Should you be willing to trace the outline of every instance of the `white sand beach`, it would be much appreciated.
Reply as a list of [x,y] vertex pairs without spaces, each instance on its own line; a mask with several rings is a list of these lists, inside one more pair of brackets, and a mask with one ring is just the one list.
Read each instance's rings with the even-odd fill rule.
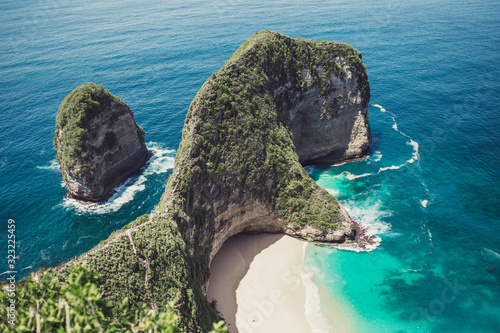
[[[306,319],[306,288],[302,274],[304,250],[304,243],[288,236],[269,234],[239,235],[230,238],[211,262],[211,274],[207,297],[209,301],[217,299],[217,308],[226,320],[231,333],[274,332],[314,332]],[[336,319],[336,331],[340,332],[344,331],[345,326],[339,313],[329,313],[327,317]],[[328,306],[328,312],[337,307]]]

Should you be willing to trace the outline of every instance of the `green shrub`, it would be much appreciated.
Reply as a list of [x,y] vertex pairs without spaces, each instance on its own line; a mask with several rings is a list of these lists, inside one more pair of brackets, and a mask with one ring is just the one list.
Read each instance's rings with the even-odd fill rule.
[[[88,122],[94,117],[103,111],[108,103],[112,101],[122,104],[125,104],[122,99],[115,96],[102,86],[90,82],[82,85],[73,90],[63,101],[60,106],[56,118],[56,126],[54,142],[54,146],[57,151],[57,162],[66,170],[70,168],[75,169],[75,175],[80,176],[87,172],[86,159],[81,154],[88,130]],[[116,143],[116,137],[106,135],[106,143],[109,147],[113,147]],[[62,177],[67,177],[64,173]]]
[[[0,290],[0,311],[2,332],[147,332],[164,332],[168,333],[181,332],[179,325],[179,315],[176,311],[174,303],[168,303],[165,311],[157,311],[149,309],[145,302],[131,308],[128,299],[122,299],[116,312],[101,296],[98,286],[99,274],[83,267],[74,267],[66,282],[61,282],[50,272],[41,271],[37,274],[38,282],[34,282],[34,274],[24,279],[16,285],[15,298],[11,298],[5,290]],[[11,299],[15,300],[16,309],[14,321],[10,323],[8,317],[8,309]],[[213,323],[213,330],[209,333],[219,333],[228,332],[223,322]]]

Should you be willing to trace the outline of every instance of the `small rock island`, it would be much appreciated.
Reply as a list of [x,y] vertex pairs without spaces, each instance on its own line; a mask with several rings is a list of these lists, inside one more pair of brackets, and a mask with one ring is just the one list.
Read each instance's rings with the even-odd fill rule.
[[84,201],[97,202],[106,199],[112,189],[121,183],[134,173],[138,172],[148,159],[148,150],[145,145],[144,132],[134,119],[132,110],[119,98],[113,95],[101,85],[97,85],[91,82],[82,85],[72,91],[62,102],[57,112],[54,145],[57,151],[57,158],[69,197]]

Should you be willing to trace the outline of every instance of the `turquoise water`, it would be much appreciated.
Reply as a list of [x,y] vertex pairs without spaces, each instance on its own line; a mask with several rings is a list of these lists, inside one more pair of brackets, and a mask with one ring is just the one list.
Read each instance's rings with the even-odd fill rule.
[[[1,1],[0,6],[0,221],[1,243],[7,252],[7,220],[15,218],[19,277],[42,267],[54,266],[93,247],[112,232],[138,216],[154,210],[170,173],[188,106],[207,77],[218,70],[243,41],[262,28],[305,38],[348,42],[362,52],[372,88],[370,118],[374,140],[367,160],[328,168],[307,168],[314,180],[337,195],[352,215],[363,221],[380,239],[380,245],[373,251],[360,253],[308,246],[305,269],[315,272],[314,281],[326,287],[331,297],[342,302],[353,332],[500,332],[500,266],[499,171],[500,11],[498,1],[394,1],[279,1],[265,2],[247,1],[71,1],[39,1]],[[88,211],[65,199],[52,145],[56,111],[61,101],[72,89],[87,81],[100,83],[125,100],[134,111],[137,122],[145,129],[147,143],[161,154],[107,205]],[[0,272],[7,271],[7,260],[0,261]]]

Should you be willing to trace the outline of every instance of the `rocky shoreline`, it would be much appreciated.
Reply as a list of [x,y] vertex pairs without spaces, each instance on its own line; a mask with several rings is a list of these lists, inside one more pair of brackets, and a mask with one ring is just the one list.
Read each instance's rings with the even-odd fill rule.
[[[105,196],[101,200],[97,201],[90,201],[84,198],[76,197],[72,195],[68,192],[67,197],[72,200],[74,200],[79,204],[83,205],[89,209],[96,208],[107,203],[119,192],[120,188],[126,185],[132,177],[139,175],[148,164],[153,157],[156,153],[156,151],[148,149],[147,158],[145,162],[138,170],[131,174],[126,178],[122,181],[109,190]],[[60,166],[59,169],[61,171]]]

